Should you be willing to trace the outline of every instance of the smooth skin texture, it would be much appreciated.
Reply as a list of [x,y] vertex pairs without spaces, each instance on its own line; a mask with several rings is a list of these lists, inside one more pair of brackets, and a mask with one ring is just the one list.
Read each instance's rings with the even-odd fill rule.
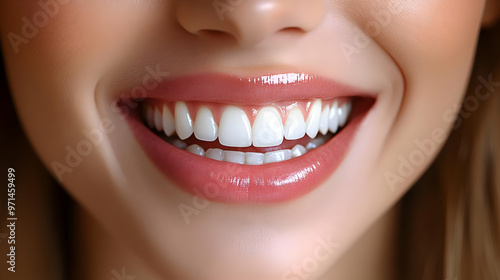
[[[389,211],[433,161],[453,124],[453,111],[462,99],[473,60],[476,43],[486,4],[485,24],[497,17],[498,2],[442,0],[438,1],[373,1],[267,0],[223,1],[227,10],[217,10],[211,1],[123,1],[47,1],[57,5],[45,19],[40,13],[46,11],[35,1],[3,0],[0,4],[0,26],[3,52],[13,97],[20,119],[29,138],[45,165],[73,196],[118,240],[134,249],[142,263],[162,279],[293,279],[347,276],[351,279],[367,279],[355,272],[364,263],[348,261],[359,253],[366,257],[366,264],[375,259],[382,269],[366,267],[371,279],[391,279],[390,257],[394,211]],[[236,206],[210,203],[186,220],[177,207],[183,203],[194,207],[193,197],[179,190],[159,172],[143,152],[113,104],[118,92],[142,84],[152,68],[161,77],[172,77],[195,73],[216,71],[245,76],[298,71],[317,74],[379,94],[377,102],[359,131],[343,163],[321,186],[307,196],[285,204]],[[68,147],[76,149],[88,130],[99,129],[103,136],[80,162],[67,163]],[[410,172],[400,173],[401,158],[408,160],[413,157],[423,139],[432,139],[432,148],[413,164]],[[109,270],[82,266],[89,279],[109,278]],[[326,241],[333,244],[332,249],[318,259],[314,251]],[[112,258],[116,252],[104,247],[93,254]],[[94,222],[82,223],[82,232],[93,232]],[[102,241],[89,235],[83,242],[94,245]],[[55,168],[55,162],[68,165],[64,172]],[[38,24],[27,28],[25,19]],[[316,265],[307,265],[311,257],[316,258]]]

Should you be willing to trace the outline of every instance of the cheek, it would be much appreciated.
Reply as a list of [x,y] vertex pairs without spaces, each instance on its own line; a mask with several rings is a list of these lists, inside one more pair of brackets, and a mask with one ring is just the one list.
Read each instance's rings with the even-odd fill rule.
[[[412,1],[403,3],[400,12],[392,17],[392,22],[380,34],[376,39],[381,46],[389,53],[404,75],[405,83],[405,89],[398,117],[386,142],[386,164],[393,167],[391,171],[398,170],[398,158],[402,157],[408,159],[413,155],[418,154],[422,155],[417,144],[429,138],[435,147],[432,152],[424,155],[425,160],[416,164],[415,170],[404,183],[406,187],[410,186],[432,161],[439,151],[439,147],[444,143],[444,138],[439,136],[439,141],[431,138],[437,131],[445,134],[450,131],[454,121],[449,113],[456,110],[456,105],[460,104],[468,83],[481,21],[483,1]],[[379,170],[379,174],[383,174],[388,170]]]
[[389,52],[393,54],[395,59],[407,73],[416,75],[428,73],[432,74],[447,73],[451,70],[464,69],[464,62],[468,64],[473,53],[482,16],[483,1],[451,1],[414,1],[410,4],[405,5],[400,14],[395,18],[394,27],[390,32],[392,37],[386,36],[386,46]]
[[454,107],[461,99],[469,80],[469,75],[474,56],[478,33],[479,33],[483,4],[478,1],[421,1],[412,5],[408,5],[408,10],[403,10],[394,25],[398,27],[392,31],[393,38],[387,38],[386,47],[400,67],[405,77],[406,86],[401,117],[398,122],[408,124],[414,123],[418,127],[438,126],[444,128],[451,126],[450,120],[443,119],[443,114]]
[[27,4],[23,2],[4,4],[3,8],[9,11],[9,15],[0,20],[5,41],[6,52],[16,54],[16,59],[27,61],[31,64],[43,66],[47,70],[63,72],[68,70],[81,71],[86,67],[96,71],[96,64],[105,65],[131,47],[138,36],[145,35],[149,22],[153,19],[151,11],[137,4],[113,4],[109,1],[88,0],[90,1],[70,1],[65,4],[57,4],[59,1],[51,1],[57,5],[45,7],[34,1]]
[[[35,1],[3,2],[0,10],[9,12],[0,17],[3,50],[19,115],[38,150],[43,152],[46,158],[54,158],[70,141],[81,139],[81,129],[93,126],[92,113],[95,109],[95,87],[99,80],[127,50],[147,23],[144,19],[148,11],[142,13],[136,8],[124,6],[99,4],[100,1],[71,1],[50,8],[50,13]],[[53,3],[67,2],[60,0]]]
[[[42,27],[34,24],[34,15],[43,10],[37,5],[37,1],[7,1],[0,4],[1,11],[10,11],[0,16],[0,22],[4,57],[12,91],[12,95],[21,121],[34,146],[49,169],[54,172],[53,162],[65,163],[69,153],[68,148],[77,149],[77,145],[86,139],[82,132],[101,128],[102,118],[96,108],[95,88],[100,79],[127,49],[123,46],[131,46],[127,43],[132,41],[143,26],[139,20],[142,15],[136,13],[136,17],[126,11],[116,11],[111,18],[110,11],[107,7],[98,7],[89,1],[71,1],[65,5],[60,5],[57,10]],[[74,180],[78,182],[78,174],[95,174],[90,180],[101,178],[99,183],[106,182],[105,165],[106,150],[104,145],[93,146],[89,156],[79,165],[71,170]],[[18,52],[9,38],[13,33],[25,39],[25,43],[17,45]]]

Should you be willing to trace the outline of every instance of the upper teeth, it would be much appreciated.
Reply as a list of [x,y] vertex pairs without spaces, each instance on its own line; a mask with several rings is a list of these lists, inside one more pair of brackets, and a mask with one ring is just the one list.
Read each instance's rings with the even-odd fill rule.
[[[297,107],[290,110],[285,118],[275,106],[267,106],[259,109],[252,126],[249,118],[244,110],[236,106],[226,106],[221,113],[218,125],[212,111],[206,106],[199,107],[197,113],[192,115],[185,102],[179,101],[174,104],[174,115],[167,104],[145,103],[145,118],[149,127],[163,132],[168,136],[172,136],[175,132],[182,141],[194,135],[198,140],[211,142],[218,139],[221,145],[231,147],[271,147],[280,145],[284,138],[288,140],[294,140],[302,138],[307,134],[310,138],[315,138],[319,132],[324,135],[329,132],[336,133],[338,129],[346,124],[351,108],[351,101],[346,101],[339,106],[339,102],[335,100],[326,102],[319,99],[312,102],[308,111],[308,117],[304,118],[303,111]],[[233,154],[234,158],[238,158],[238,154]],[[193,122],[193,115],[197,116]]]

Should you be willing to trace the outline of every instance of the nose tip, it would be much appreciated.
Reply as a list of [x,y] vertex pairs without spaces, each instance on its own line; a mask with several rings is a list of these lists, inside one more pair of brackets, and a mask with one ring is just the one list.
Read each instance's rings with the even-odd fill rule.
[[323,21],[326,9],[325,0],[217,0],[213,1],[197,0],[179,0],[176,9],[177,21],[187,31],[198,36],[204,36],[218,34],[224,34],[233,37],[239,45],[244,47],[255,46],[276,34],[283,33],[292,33],[298,35],[307,33],[315,29]]

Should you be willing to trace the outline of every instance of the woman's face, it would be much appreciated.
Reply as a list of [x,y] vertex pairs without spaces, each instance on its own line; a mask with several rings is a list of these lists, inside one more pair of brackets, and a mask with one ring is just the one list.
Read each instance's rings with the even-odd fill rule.
[[128,244],[160,274],[177,279],[298,279],[321,275],[338,260],[365,230],[401,197],[432,162],[450,131],[468,80],[485,1],[418,1],[224,0],[147,1],[143,0],[97,0],[81,1],[59,0],[25,1],[4,0],[0,5],[0,23],[3,52],[13,97],[25,131],[44,163],[65,188],[115,235]]

